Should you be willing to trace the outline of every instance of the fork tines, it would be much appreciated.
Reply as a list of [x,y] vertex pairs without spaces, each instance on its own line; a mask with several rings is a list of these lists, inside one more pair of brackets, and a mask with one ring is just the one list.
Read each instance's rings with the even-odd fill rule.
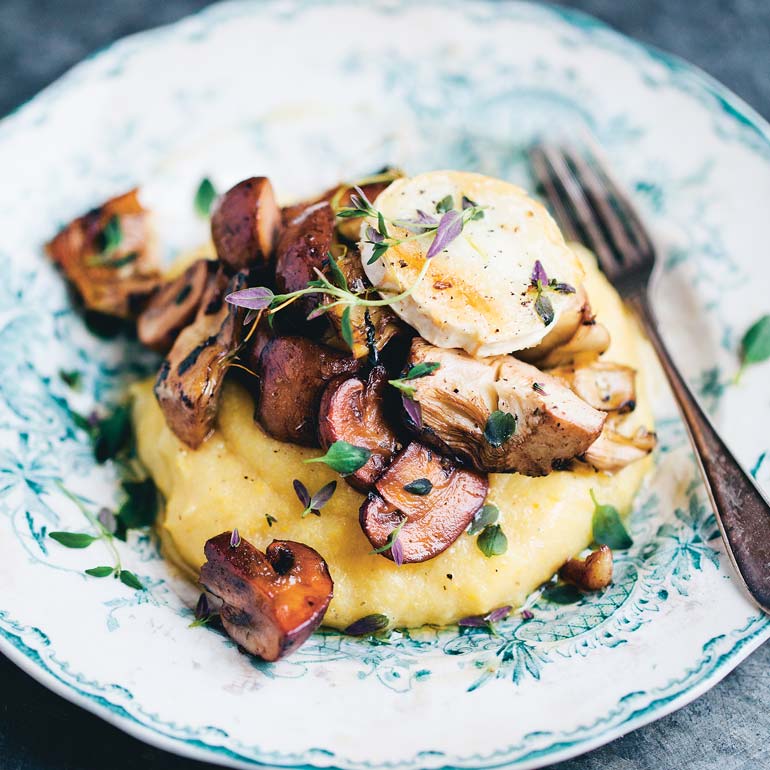
[[529,153],[533,171],[552,207],[554,215],[568,240],[574,240],[583,244],[595,253],[603,270],[613,282],[623,283],[626,278],[647,278],[653,265],[655,254],[652,242],[628,198],[613,181],[592,151],[580,153],[570,148],[544,144],[532,148]]

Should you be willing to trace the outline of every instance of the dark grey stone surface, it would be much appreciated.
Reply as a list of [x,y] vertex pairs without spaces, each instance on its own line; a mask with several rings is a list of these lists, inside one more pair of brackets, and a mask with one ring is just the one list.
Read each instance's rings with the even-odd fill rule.
[[[765,645],[707,694],[689,706],[585,756],[553,767],[563,770],[759,770],[770,768],[770,645]],[[590,12],[626,33],[691,60],[726,84],[768,118],[770,111],[770,0],[573,0],[564,4]],[[175,20],[208,4],[205,0],[0,0],[0,114],[6,114],[91,52],[128,33]],[[0,770],[202,770],[210,766],[184,760],[146,746],[45,690],[0,655]]]

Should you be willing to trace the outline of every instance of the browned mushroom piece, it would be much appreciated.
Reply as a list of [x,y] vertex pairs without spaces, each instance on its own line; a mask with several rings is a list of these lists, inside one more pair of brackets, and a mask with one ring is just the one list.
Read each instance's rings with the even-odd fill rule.
[[313,549],[303,544],[291,541],[273,541],[263,553],[239,536],[224,532],[206,542],[204,550],[207,560],[201,568],[200,583],[223,602],[220,615],[225,632],[245,650],[267,661],[274,661],[293,652],[304,643],[322,621],[333,595],[333,582],[325,560]]
[[602,545],[584,559],[572,558],[565,563],[559,572],[559,577],[563,580],[572,584],[585,591],[598,591],[608,586],[612,582],[613,570],[613,558],[611,549],[606,545]]
[[267,268],[271,263],[271,259],[281,225],[281,211],[277,204],[270,180],[265,177],[252,177],[238,183],[217,200],[211,215],[211,230],[218,257],[231,273],[247,268]]
[[[445,550],[460,536],[483,504],[488,491],[487,476],[459,467],[447,458],[418,442],[412,442],[398,454],[391,464],[375,483],[375,489],[361,506],[359,518],[362,529],[375,549],[383,548],[391,541],[395,531],[400,527],[397,535],[405,563],[422,562],[432,558]],[[388,548],[381,554],[393,560],[392,549]]]
[[422,424],[419,429],[422,440],[451,455],[462,457],[481,472],[518,472],[530,476],[546,475],[563,462],[583,454],[599,436],[607,415],[590,406],[555,378],[511,356],[499,356],[482,359],[472,357],[462,351],[435,347],[416,337],[412,342],[408,364],[436,363],[440,366],[434,373],[408,381],[414,388],[414,400],[419,406]]
[[[304,208],[293,218],[287,221],[276,246],[276,270],[275,279],[278,293],[283,294],[306,288],[309,281],[317,279],[316,269],[323,270],[331,246],[334,232],[334,215],[328,202],[323,201]],[[281,315],[297,321],[305,318],[317,305],[321,296],[317,294],[303,296],[284,310]]]
[[635,384],[636,370],[624,365],[605,361],[598,360],[579,365],[568,365],[551,369],[547,372],[559,380],[574,391],[578,396],[598,410],[622,414],[633,411],[636,406]]
[[86,309],[125,319],[134,319],[161,280],[154,230],[151,221],[151,214],[139,203],[138,190],[134,190],[111,199],[99,207],[76,219],[59,232],[46,246],[47,253],[61,269],[82,299]]
[[598,439],[589,447],[581,458],[596,470],[610,473],[618,471],[631,463],[642,459],[651,453],[657,442],[656,434],[640,426],[632,436],[627,436],[616,431],[611,428],[605,427]]
[[224,301],[225,294],[248,287],[248,273],[243,271],[230,278],[221,270],[210,276],[195,321],[180,333],[163,362],[155,383],[155,394],[168,425],[181,440],[195,450],[213,430],[225,375],[240,346],[244,332],[243,318],[246,311]]
[[280,440],[307,446],[318,446],[317,432],[319,409],[324,388],[332,379],[346,374],[351,375],[360,369],[361,363],[350,356],[302,337],[294,336],[284,336],[270,339],[262,350],[256,371],[260,382],[255,417],[269,435]]
[[[342,328],[342,317],[345,307],[340,305],[329,310],[326,314],[335,332],[335,336],[346,349],[350,349],[354,357],[361,358],[370,354],[372,346],[376,351],[381,351],[394,336],[405,333],[405,328],[389,307],[374,307],[366,308],[359,306],[351,307],[349,315],[353,341],[352,349],[343,341]],[[336,261],[349,289],[356,294],[371,286],[364,273],[359,250],[352,246],[343,256],[338,257]],[[323,301],[329,305],[333,302],[333,298],[325,297]],[[334,279],[326,269],[327,278]]]
[[[349,184],[341,184],[328,189],[318,197],[284,207],[282,212],[284,222],[289,222],[301,213],[306,208],[320,202],[328,202],[333,204],[335,211],[351,205],[351,195],[355,194],[354,187]],[[380,181],[359,185],[369,201],[373,203],[377,196],[395,180],[404,174],[396,168],[385,167],[373,177],[386,177]],[[358,242],[362,222],[361,218],[345,219],[337,219],[337,231],[339,235],[350,243]]]
[[210,277],[216,269],[217,264],[214,260],[200,259],[191,264],[181,275],[165,283],[151,298],[137,320],[137,333],[140,341],[146,346],[161,353],[166,353],[172,346],[180,331],[192,322],[200,305]]
[[384,367],[378,366],[371,371],[366,383],[357,377],[339,378],[327,386],[321,399],[318,434],[322,448],[326,450],[336,441],[340,440],[370,450],[371,455],[366,464],[344,479],[352,486],[362,491],[367,491],[387,466],[400,445],[396,434],[386,418],[384,401],[387,384],[387,375]]
[[606,327],[596,321],[592,323],[580,325],[575,333],[567,342],[553,350],[537,362],[538,367],[545,369],[571,364],[577,361],[583,362],[598,357],[607,350],[610,344],[610,334]]

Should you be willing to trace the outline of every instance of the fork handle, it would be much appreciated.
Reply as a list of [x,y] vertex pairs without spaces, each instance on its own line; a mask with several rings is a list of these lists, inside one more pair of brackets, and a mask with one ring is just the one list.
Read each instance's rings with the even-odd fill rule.
[[752,478],[741,466],[719,436],[708,417],[698,403],[672,359],[659,333],[655,317],[646,294],[628,297],[628,302],[637,313],[657,353],[677,401],[691,440],[696,450],[696,457],[731,559],[746,588],[756,604],[766,613],[770,613],[770,504]]

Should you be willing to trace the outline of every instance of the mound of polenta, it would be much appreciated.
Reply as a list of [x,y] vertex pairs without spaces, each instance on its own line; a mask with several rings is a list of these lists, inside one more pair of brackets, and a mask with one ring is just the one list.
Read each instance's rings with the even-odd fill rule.
[[[323,508],[322,515],[301,518],[302,507],[292,488],[293,479],[300,479],[312,493],[339,475],[321,463],[305,464],[301,461],[322,453],[269,438],[253,420],[253,398],[237,384],[226,385],[215,431],[197,451],[189,450],[166,426],[148,380],[133,389],[133,412],[139,455],[165,498],[165,510],[158,524],[165,555],[195,579],[204,560],[203,547],[208,538],[235,527],[258,548],[263,549],[274,539],[290,539],[311,545],[326,559],[335,584],[334,597],[324,622],[339,629],[368,614],[383,613],[397,626],[442,625],[507,604],[521,605],[530,592],[553,575],[565,561],[585,548],[591,540],[591,520],[594,506],[589,493],[592,488],[598,500],[627,512],[651,462],[650,458],[632,464],[612,476],[585,468],[534,478],[513,474],[490,474],[489,502],[499,507],[501,524],[509,543],[505,554],[487,559],[477,547],[475,538],[464,533],[450,548],[430,561],[397,567],[390,560],[371,553],[372,548],[358,525],[358,510],[364,498],[341,480],[331,501]],[[640,425],[653,429],[645,375],[651,359],[640,331],[590,257],[580,249],[587,270],[586,287],[594,312],[612,335],[612,345],[603,358],[637,368],[637,409],[625,419],[624,432]]]

